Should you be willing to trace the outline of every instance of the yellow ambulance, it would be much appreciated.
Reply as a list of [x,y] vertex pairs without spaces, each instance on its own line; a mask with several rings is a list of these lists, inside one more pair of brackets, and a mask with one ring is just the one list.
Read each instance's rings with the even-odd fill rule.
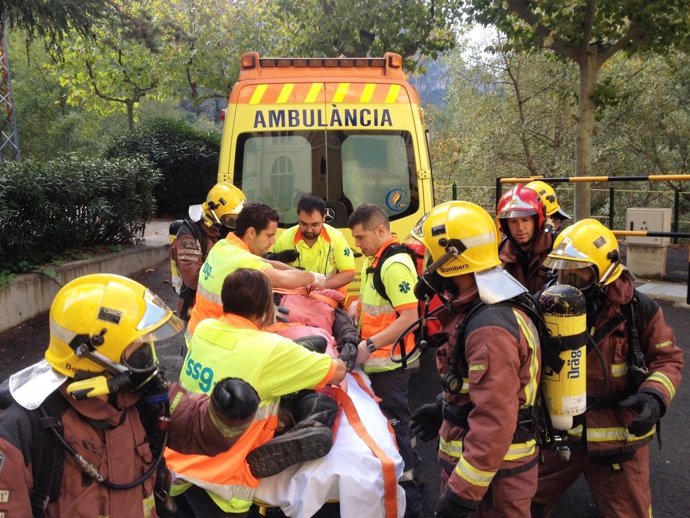
[[404,74],[401,55],[387,52],[383,58],[261,58],[257,52],[242,55],[238,80],[231,92],[225,116],[218,180],[231,182],[243,190],[248,200],[266,202],[279,212],[281,229],[297,224],[296,205],[303,192],[314,192],[326,199],[328,207],[327,222],[341,230],[354,249],[354,243],[346,221],[354,209],[363,203],[373,203],[384,209],[390,218],[392,231],[403,240],[421,216],[433,207],[433,188],[428,146],[418,94]]

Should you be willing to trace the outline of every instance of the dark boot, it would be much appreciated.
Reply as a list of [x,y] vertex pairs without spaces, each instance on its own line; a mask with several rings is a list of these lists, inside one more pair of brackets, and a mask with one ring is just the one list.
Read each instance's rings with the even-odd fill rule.
[[336,416],[338,409],[336,402],[329,396],[309,390],[305,390],[293,395],[292,412],[297,424],[291,429],[282,435],[276,437],[251,451],[247,456],[247,461],[251,472],[257,478],[266,478],[277,474],[293,465],[323,457],[329,452],[332,446],[333,436],[331,428]]
[[319,423],[314,422],[307,425],[299,424],[291,430],[252,450],[247,456],[248,465],[254,477],[259,478],[265,478],[273,476],[293,465],[320,458],[326,455],[331,450],[333,438],[331,429]]

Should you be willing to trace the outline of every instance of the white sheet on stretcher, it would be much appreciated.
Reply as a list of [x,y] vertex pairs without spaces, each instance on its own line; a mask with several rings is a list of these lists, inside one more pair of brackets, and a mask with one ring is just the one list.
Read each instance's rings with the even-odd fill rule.
[[[384,481],[381,463],[349,424],[345,414],[342,410],[340,420],[333,447],[327,456],[288,469],[273,477],[262,479],[255,496],[258,500],[280,508],[289,518],[310,518],[328,501],[340,501],[340,518],[386,518],[384,504]],[[379,446],[394,463],[398,480],[403,472],[403,463],[387,425],[387,421],[373,398],[361,389],[352,375],[347,374],[345,380],[347,384],[347,393],[354,405],[364,426]],[[405,495],[401,486],[397,485],[398,518],[403,518],[405,509]],[[357,372],[369,386],[369,378],[357,368]]]

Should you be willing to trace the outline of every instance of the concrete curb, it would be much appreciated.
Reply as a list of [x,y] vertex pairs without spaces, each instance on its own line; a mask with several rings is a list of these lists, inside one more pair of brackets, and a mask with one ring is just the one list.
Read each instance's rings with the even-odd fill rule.
[[89,259],[67,263],[55,268],[57,281],[45,274],[35,273],[20,275],[4,290],[0,294],[0,333],[20,324],[29,319],[49,310],[51,302],[62,285],[82,275],[94,273],[112,273],[128,276],[158,264],[169,256],[168,245],[140,246],[115,253],[99,256]]

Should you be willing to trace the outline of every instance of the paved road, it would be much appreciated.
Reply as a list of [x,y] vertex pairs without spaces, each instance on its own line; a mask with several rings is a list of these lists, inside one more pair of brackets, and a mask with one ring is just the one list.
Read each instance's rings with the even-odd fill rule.
[[[659,450],[655,442],[652,446],[652,483],[655,518],[686,518],[690,513],[690,501],[688,497],[690,484],[690,386],[687,380],[681,386],[674,403],[663,423],[663,449]],[[48,340],[47,315],[28,322],[10,331],[0,335],[0,379],[4,379],[13,372],[41,358]],[[411,385],[411,404],[412,408],[431,401],[440,390],[432,353],[423,356],[420,370],[413,375]],[[560,518],[594,518],[595,509],[585,485],[581,481],[563,497],[556,516]],[[438,492],[438,469],[435,463],[435,443],[420,443],[419,448],[424,461],[426,484],[423,492],[425,517],[432,517]],[[683,304],[660,302],[667,318],[686,353],[686,364],[690,345],[690,308]],[[169,269],[165,262],[154,268],[135,277],[159,295],[169,304],[174,306],[175,296],[169,283]],[[171,380],[177,377],[181,363],[180,352],[181,340],[176,340],[159,348],[159,356]],[[676,254],[678,258],[675,271],[687,273],[687,250],[682,250]]]

